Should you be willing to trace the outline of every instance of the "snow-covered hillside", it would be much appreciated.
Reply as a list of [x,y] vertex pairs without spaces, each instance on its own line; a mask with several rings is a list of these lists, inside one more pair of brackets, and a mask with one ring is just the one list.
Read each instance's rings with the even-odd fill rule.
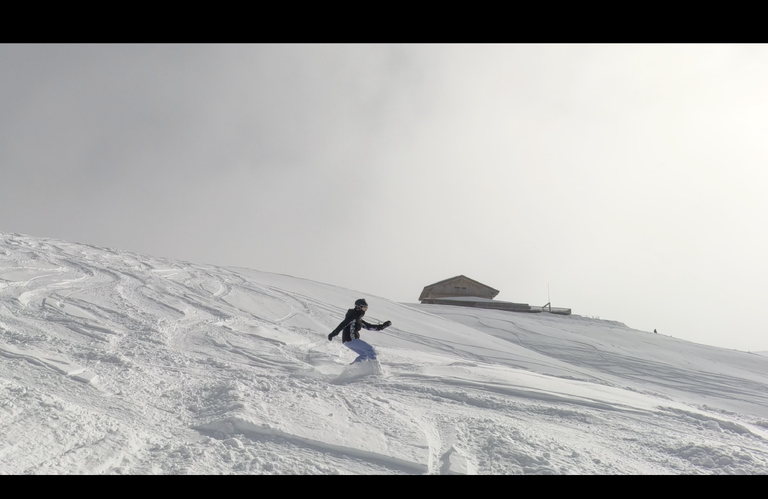
[[[668,473],[755,474],[768,471],[768,357],[710,347],[628,328],[623,324],[580,317],[517,313],[432,305],[400,304],[365,293],[283,275],[175,261],[63,241],[0,233],[0,474],[122,473],[387,474],[549,474]],[[383,332],[363,331],[363,337],[377,348],[385,374],[356,377],[348,365],[356,355],[327,336],[356,298],[369,300],[368,321],[392,320],[393,326]]]

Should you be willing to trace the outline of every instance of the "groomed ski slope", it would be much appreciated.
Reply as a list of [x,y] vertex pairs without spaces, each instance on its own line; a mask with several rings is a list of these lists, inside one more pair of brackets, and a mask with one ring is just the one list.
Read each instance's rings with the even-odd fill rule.
[[[622,323],[580,317],[517,313],[431,305],[401,304],[357,291],[283,275],[175,261],[63,241],[0,233],[0,474],[735,474],[760,474],[768,472],[768,357],[701,345],[626,327]],[[363,338],[376,347],[385,373],[358,377],[348,365],[356,355],[328,337],[355,299],[365,297],[370,304],[367,321],[391,320],[394,326],[382,332],[363,331]]]

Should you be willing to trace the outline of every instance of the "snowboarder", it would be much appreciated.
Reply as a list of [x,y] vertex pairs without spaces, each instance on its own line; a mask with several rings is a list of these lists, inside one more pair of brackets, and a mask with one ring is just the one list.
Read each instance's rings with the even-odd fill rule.
[[345,319],[327,336],[330,341],[343,330],[342,341],[344,345],[359,355],[353,362],[353,364],[365,360],[376,360],[376,353],[372,346],[360,339],[360,330],[363,328],[370,330],[380,331],[390,326],[392,321],[387,321],[382,324],[375,325],[362,320],[367,310],[368,305],[365,299],[358,299],[355,303],[355,308],[347,311]]

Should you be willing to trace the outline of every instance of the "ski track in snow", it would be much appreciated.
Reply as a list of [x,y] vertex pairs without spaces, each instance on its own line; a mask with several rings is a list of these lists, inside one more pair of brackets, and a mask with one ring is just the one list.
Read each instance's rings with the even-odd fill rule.
[[768,472],[768,358],[682,345],[680,357],[668,352],[645,359],[642,352],[673,348],[671,341],[606,321],[419,305],[405,306],[372,297],[372,313],[393,320],[393,328],[366,336],[379,350],[384,373],[363,375],[348,365],[355,355],[327,336],[359,293],[286,276],[192,264],[75,243],[0,233],[0,474],[759,474]]

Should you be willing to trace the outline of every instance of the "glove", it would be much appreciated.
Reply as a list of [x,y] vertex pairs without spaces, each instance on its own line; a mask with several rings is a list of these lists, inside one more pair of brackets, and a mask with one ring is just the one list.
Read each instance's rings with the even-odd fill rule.
[[328,340],[331,341],[333,340],[333,335],[332,333],[328,335]]
[[381,328],[382,330],[392,325],[391,321],[385,321],[381,326]]

